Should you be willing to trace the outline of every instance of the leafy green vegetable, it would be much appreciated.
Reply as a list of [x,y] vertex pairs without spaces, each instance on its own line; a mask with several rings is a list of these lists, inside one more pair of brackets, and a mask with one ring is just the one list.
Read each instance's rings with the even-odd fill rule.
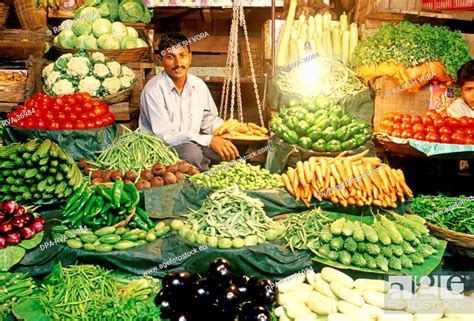
[[58,42],[60,46],[67,49],[71,49],[76,47],[77,38],[72,30],[68,29],[67,30],[60,31],[62,32],[58,35]]
[[33,238],[24,240],[20,243],[18,245],[25,249],[29,250],[34,248],[38,246],[42,241],[43,239],[44,233],[42,230],[42,232],[35,234],[35,236]]
[[352,57],[353,65],[356,66],[374,64],[378,64],[386,62],[395,62],[403,65],[407,67],[412,67],[429,61],[440,60],[445,66],[448,74],[454,79],[456,79],[456,72],[462,65],[470,60],[470,54],[468,42],[463,39],[460,31],[452,31],[448,28],[443,26],[432,26],[428,24],[420,25],[405,21],[395,25],[385,24],[372,35],[362,40],[357,46]]
[[142,0],[122,0],[120,4],[119,11],[119,17],[122,22],[137,22],[150,23],[153,11],[151,10],[147,10],[147,8]]
[[5,248],[0,250],[0,271],[4,272],[8,271],[11,267],[20,262],[24,256],[26,252],[22,247],[16,246],[8,246]]

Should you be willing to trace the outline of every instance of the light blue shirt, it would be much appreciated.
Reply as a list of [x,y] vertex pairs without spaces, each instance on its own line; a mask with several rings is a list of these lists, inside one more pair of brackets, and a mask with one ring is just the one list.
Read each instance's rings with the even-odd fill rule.
[[212,132],[225,122],[218,115],[218,111],[208,88],[206,84],[199,78],[188,73],[186,81],[181,96],[171,78],[163,71],[148,82],[144,88],[141,95],[141,110],[139,118],[139,126],[142,131],[152,132],[166,143],[172,146],[188,142],[195,142],[200,145],[205,146],[209,146],[212,136]]

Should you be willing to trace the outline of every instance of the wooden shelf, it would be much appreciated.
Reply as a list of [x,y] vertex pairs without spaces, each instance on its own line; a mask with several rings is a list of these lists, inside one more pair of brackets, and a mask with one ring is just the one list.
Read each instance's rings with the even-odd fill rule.
[[68,19],[70,19],[74,18],[74,12],[69,11],[57,10],[53,10],[49,9],[48,12],[48,18]]

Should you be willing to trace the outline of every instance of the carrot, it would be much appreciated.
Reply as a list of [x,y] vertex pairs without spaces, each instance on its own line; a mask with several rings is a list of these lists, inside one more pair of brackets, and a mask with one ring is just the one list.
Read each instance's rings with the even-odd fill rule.
[[337,157],[333,160],[337,160],[344,157],[344,156],[348,154],[348,151],[344,151],[342,152],[336,156]]
[[358,168],[360,173],[362,173],[364,174],[361,174],[365,176],[365,177],[362,178],[363,183],[366,189],[367,194],[369,195],[371,194],[372,186],[370,179],[369,180],[365,175],[367,174],[363,173],[363,167],[361,166],[363,165],[359,165]]
[[385,173],[389,180],[391,187],[395,188],[396,184],[396,181],[389,166],[387,165],[383,165],[383,169],[382,169]]
[[359,199],[362,198],[363,194],[362,196],[362,191],[358,189],[359,190],[356,190],[357,199],[358,197]]
[[364,162],[369,163],[375,166],[377,166],[381,164],[382,162],[379,158],[375,157],[365,157],[363,160]]
[[301,193],[300,186],[297,186],[295,190],[295,198],[297,202],[301,197]]
[[322,199],[321,195],[318,190],[314,189],[312,189],[312,193],[313,197],[317,199],[317,200],[321,202],[322,200]]
[[342,180],[342,179],[335,165],[336,164],[332,164],[328,166],[332,175],[332,177],[334,177],[337,183],[337,184],[341,184]]
[[351,197],[357,197],[357,190],[352,186],[350,186],[349,189],[349,193]]
[[282,175],[281,176],[281,177],[284,183],[286,188],[290,194],[294,196],[295,194],[295,193],[291,184],[290,183],[289,179],[286,173]]
[[364,156],[368,154],[369,150],[368,149],[363,152],[355,155],[349,156],[345,159],[348,160],[350,162],[355,162],[353,161],[361,160]]
[[352,170],[354,174],[355,178],[354,177],[355,182],[360,190],[363,190],[364,188],[363,181],[362,183],[361,173],[359,171],[358,166],[357,166],[354,164],[352,164]]
[[347,201],[349,205],[354,205],[356,204],[356,200],[352,197],[349,197]]
[[345,199],[340,199],[340,203],[343,207],[347,207],[348,203],[349,202]]
[[296,163],[297,169],[297,174],[300,184],[303,186],[307,185],[307,183],[305,179],[305,176],[303,164],[301,161],[299,161]]
[[312,176],[314,172],[315,173],[316,162],[315,157],[311,157],[309,160],[309,169]]
[[308,207],[310,207],[310,201],[307,199],[303,198],[302,200],[304,204]]
[[336,197],[334,196],[330,198],[330,201],[334,204],[338,204],[339,203],[339,199]]
[[379,197],[379,191],[378,193],[377,185],[373,187],[373,195],[374,199],[378,199]]
[[322,170],[319,164],[317,165],[316,165],[315,169],[315,173],[317,177],[318,182],[322,185],[324,185],[324,180],[322,172]]
[[326,174],[328,170],[328,166],[326,160],[324,158],[320,158],[319,161],[320,166],[321,164],[321,169],[322,177],[325,178],[327,177]]
[[387,202],[384,200],[381,201],[381,206],[385,208],[386,206],[387,208]]
[[378,206],[382,206],[382,202],[379,200],[374,200],[373,203],[373,205]]
[[364,206],[364,202],[362,200],[358,199],[357,201],[356,199],[356,205],[359,206]]
[[343,163],[348,177],[348,179],[354,179],[354,174],[352,170],[352,168],[349,161],[346,158]]
[[310,165],[309,161],[305,161],[304,163],[303,161],[303,167],[305,176],[305,180],[308,184],[309,183],[312,181],[313,177],[314,169],[312,172],[310,169]]
[[305,185],[304,190],[304,198],[307,198],[311,196],[312,195],[311,190],[311,185],[307,184],[309,185]]
[[336,160],[335,163],[335,165],[343,180],[347,182],[349,179],[349,178],[345,170],[345,168],[340,160]]
[[398,175],[399,173],[400,182],[402,187],[405,191],[408,196],[412,197],[413,195],[413,193],[406,183],[403,171],[400,169],[398,169],[397,172]]
[[294,172],[295,172],[293,168],[289,167],[291,168],[288,168],[287,173],[287,175],[289,179],[291,185],[293,186],[294,178]]
[[389,180],[384,170],[379,170],[378,173],[381,179],[382,179],[384,189],[388,194],[390,191]]

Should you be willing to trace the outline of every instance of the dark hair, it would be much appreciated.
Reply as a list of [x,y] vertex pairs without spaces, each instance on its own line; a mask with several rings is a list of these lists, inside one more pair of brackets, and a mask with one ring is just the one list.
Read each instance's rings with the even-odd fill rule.
[[470,61],[464,64],[457,72],[457,84],[461,87],[463,86],[465,82],[470,81],[474,81],[474,60],[470,60]]
[[159,54],[162,56],[167,52],[171,51],[173,47],[176,48],[184,47],[186,46],[187,47],[189,52],[191,52],[189,44],[190,44],[190,42],[187,37],[182,34],[178,33],[170,33],[161,37],[158,47]]

